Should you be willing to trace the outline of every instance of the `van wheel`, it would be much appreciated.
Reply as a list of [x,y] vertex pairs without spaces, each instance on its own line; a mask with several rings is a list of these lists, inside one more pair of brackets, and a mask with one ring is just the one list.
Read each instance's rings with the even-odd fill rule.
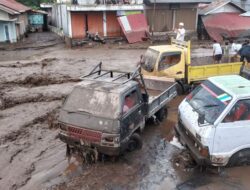
[[155,115],[157,119],[161,122],[166,118],[167,118],[168,112],[167,108],[165,107],[164,107],[160,109]]
[[238,152],[231,157],[229,161],[228,166],[241,166],[250,165],[250,149],[245,149],[247,150],[243,150]]
[[135,134],[132,134],[128,143],[128,144],[127,148],[129,152],[131,152],[135,150],[141,149],[142,147],[142,140],[139,134],[137,133],[133,133]]

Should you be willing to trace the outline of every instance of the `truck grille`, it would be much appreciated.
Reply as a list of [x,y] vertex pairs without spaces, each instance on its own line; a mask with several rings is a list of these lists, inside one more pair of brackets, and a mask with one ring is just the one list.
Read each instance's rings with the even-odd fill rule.
[[67,129],[68,132],[71,137],[76,137],[74,138],[82,139],[86,141],[92,142],[96,142],[96,143],[101,141],[101,139],[102,133],[100,132],[90,130],[86,129],[78,128],[69,126]]

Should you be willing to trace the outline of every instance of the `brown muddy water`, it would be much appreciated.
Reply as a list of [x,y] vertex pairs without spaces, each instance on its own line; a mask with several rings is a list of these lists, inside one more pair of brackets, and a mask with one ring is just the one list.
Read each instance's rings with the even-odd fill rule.
[[[74,84],[78,82],[80,76],[89,72],[97,62],[103,61],[104,67],[128,71],[132,71],[136,66],[138,58],[146,50],[142,49],[110,48],[105,47],[66,49],[57,37],[52,34],[37,33],[30,37],[23,50],[19,44],[6,50],[1,50],[0,55],[0,166],[0,189],[31,189],[79,189],[88,190],[97,189],[110,190],[141,189],[145,190],[158,189],[179,189],[183,190],[196,189],[249,189],[250,183],[250,167],[226,168],[207,168],[202,170],[193,163],[187,152],[171,144],[173,137],[173,128],[177,120],[177,109],[184,96],[178,97],[168,105],[168,119],[159,125],[148,124],[143,134],[143,148],[137,151],[124,154],[115,162],[108,160],[91,165],[82,164],[81,158],[72,158],[69,163],[65,156],[66,146],[57,138],[58,130],[56,119],[63,100],[70,92]],[[32,39],[40,42],[43,47],[30,47]],[[49,44],[48,48],[44,47]]]

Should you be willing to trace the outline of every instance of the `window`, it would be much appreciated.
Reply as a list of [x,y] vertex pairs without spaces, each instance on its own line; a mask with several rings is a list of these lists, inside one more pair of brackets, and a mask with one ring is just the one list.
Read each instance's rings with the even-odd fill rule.
[[123,107],[123,113],[126,113],[130,110],[135,106],[137,105],[138,101],[138,95],[135,89],[134,91],[133,91],[129,94],[125,96]]
[[224,123],[231,122],[247,120],[250,120],[250,100],[248,99],[246,100],[241,100],[236,103],[231,110],[224,119],[223,121]]
[[207,123],[213,124],[229,104],[232,98],[231,96],[221,89],[209,81],[207,80],[197,87],[187,96],[186,100],[190,105],[193,109],[195,111],[199,114],[205,114],[205,119]]
[[149,72],[153,72],[155,65],[156,61],[157,63],[157,57],[158,59],[159,52],[149,48],[144,55],[141,61],[141,64],[142,68]]
[[181,59],[181,52],[172,52],[170,53],[164,53],[161,57],[160,61],[159,62],[159,66],[158,70],[160,71],[168,68],[174,65],[179,63]]

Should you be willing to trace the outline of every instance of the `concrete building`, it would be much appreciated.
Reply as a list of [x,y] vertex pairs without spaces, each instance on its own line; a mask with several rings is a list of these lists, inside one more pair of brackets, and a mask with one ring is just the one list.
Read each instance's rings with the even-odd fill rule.
[[[56,4],[52,5],[52,25],[63,30],[64,35],[70,38],[75,39],[83,39],[86,35],[87,31],[94,34],[97,33],[101,36],[106,37],[112,37],[123,36],[122,31],[117,19],[117,16],[119,16],[138,13],[142,13],[144,8],[142,0],[127,1],[105,0],[98,0],[100,1],[92,0],[57,0]],[[125,3],[129,1],[131,3]]]
[[19,3],[14,0],[1,0],[0,3],[0,42],[10,42],[12,43],[17,41],[18,40],[24,35],[28,28],[28,16],[27,12],[31,9]]
[[151,31],[157,32],[161,32],[170,31],[177,27],[179,22],[183,22],[185,24],[185,28],[188,30],[195,31],[197,27],[198,17],[198,4],[201,3],[209,3],[213,0],[145,0],[145,12],[150,28]]

